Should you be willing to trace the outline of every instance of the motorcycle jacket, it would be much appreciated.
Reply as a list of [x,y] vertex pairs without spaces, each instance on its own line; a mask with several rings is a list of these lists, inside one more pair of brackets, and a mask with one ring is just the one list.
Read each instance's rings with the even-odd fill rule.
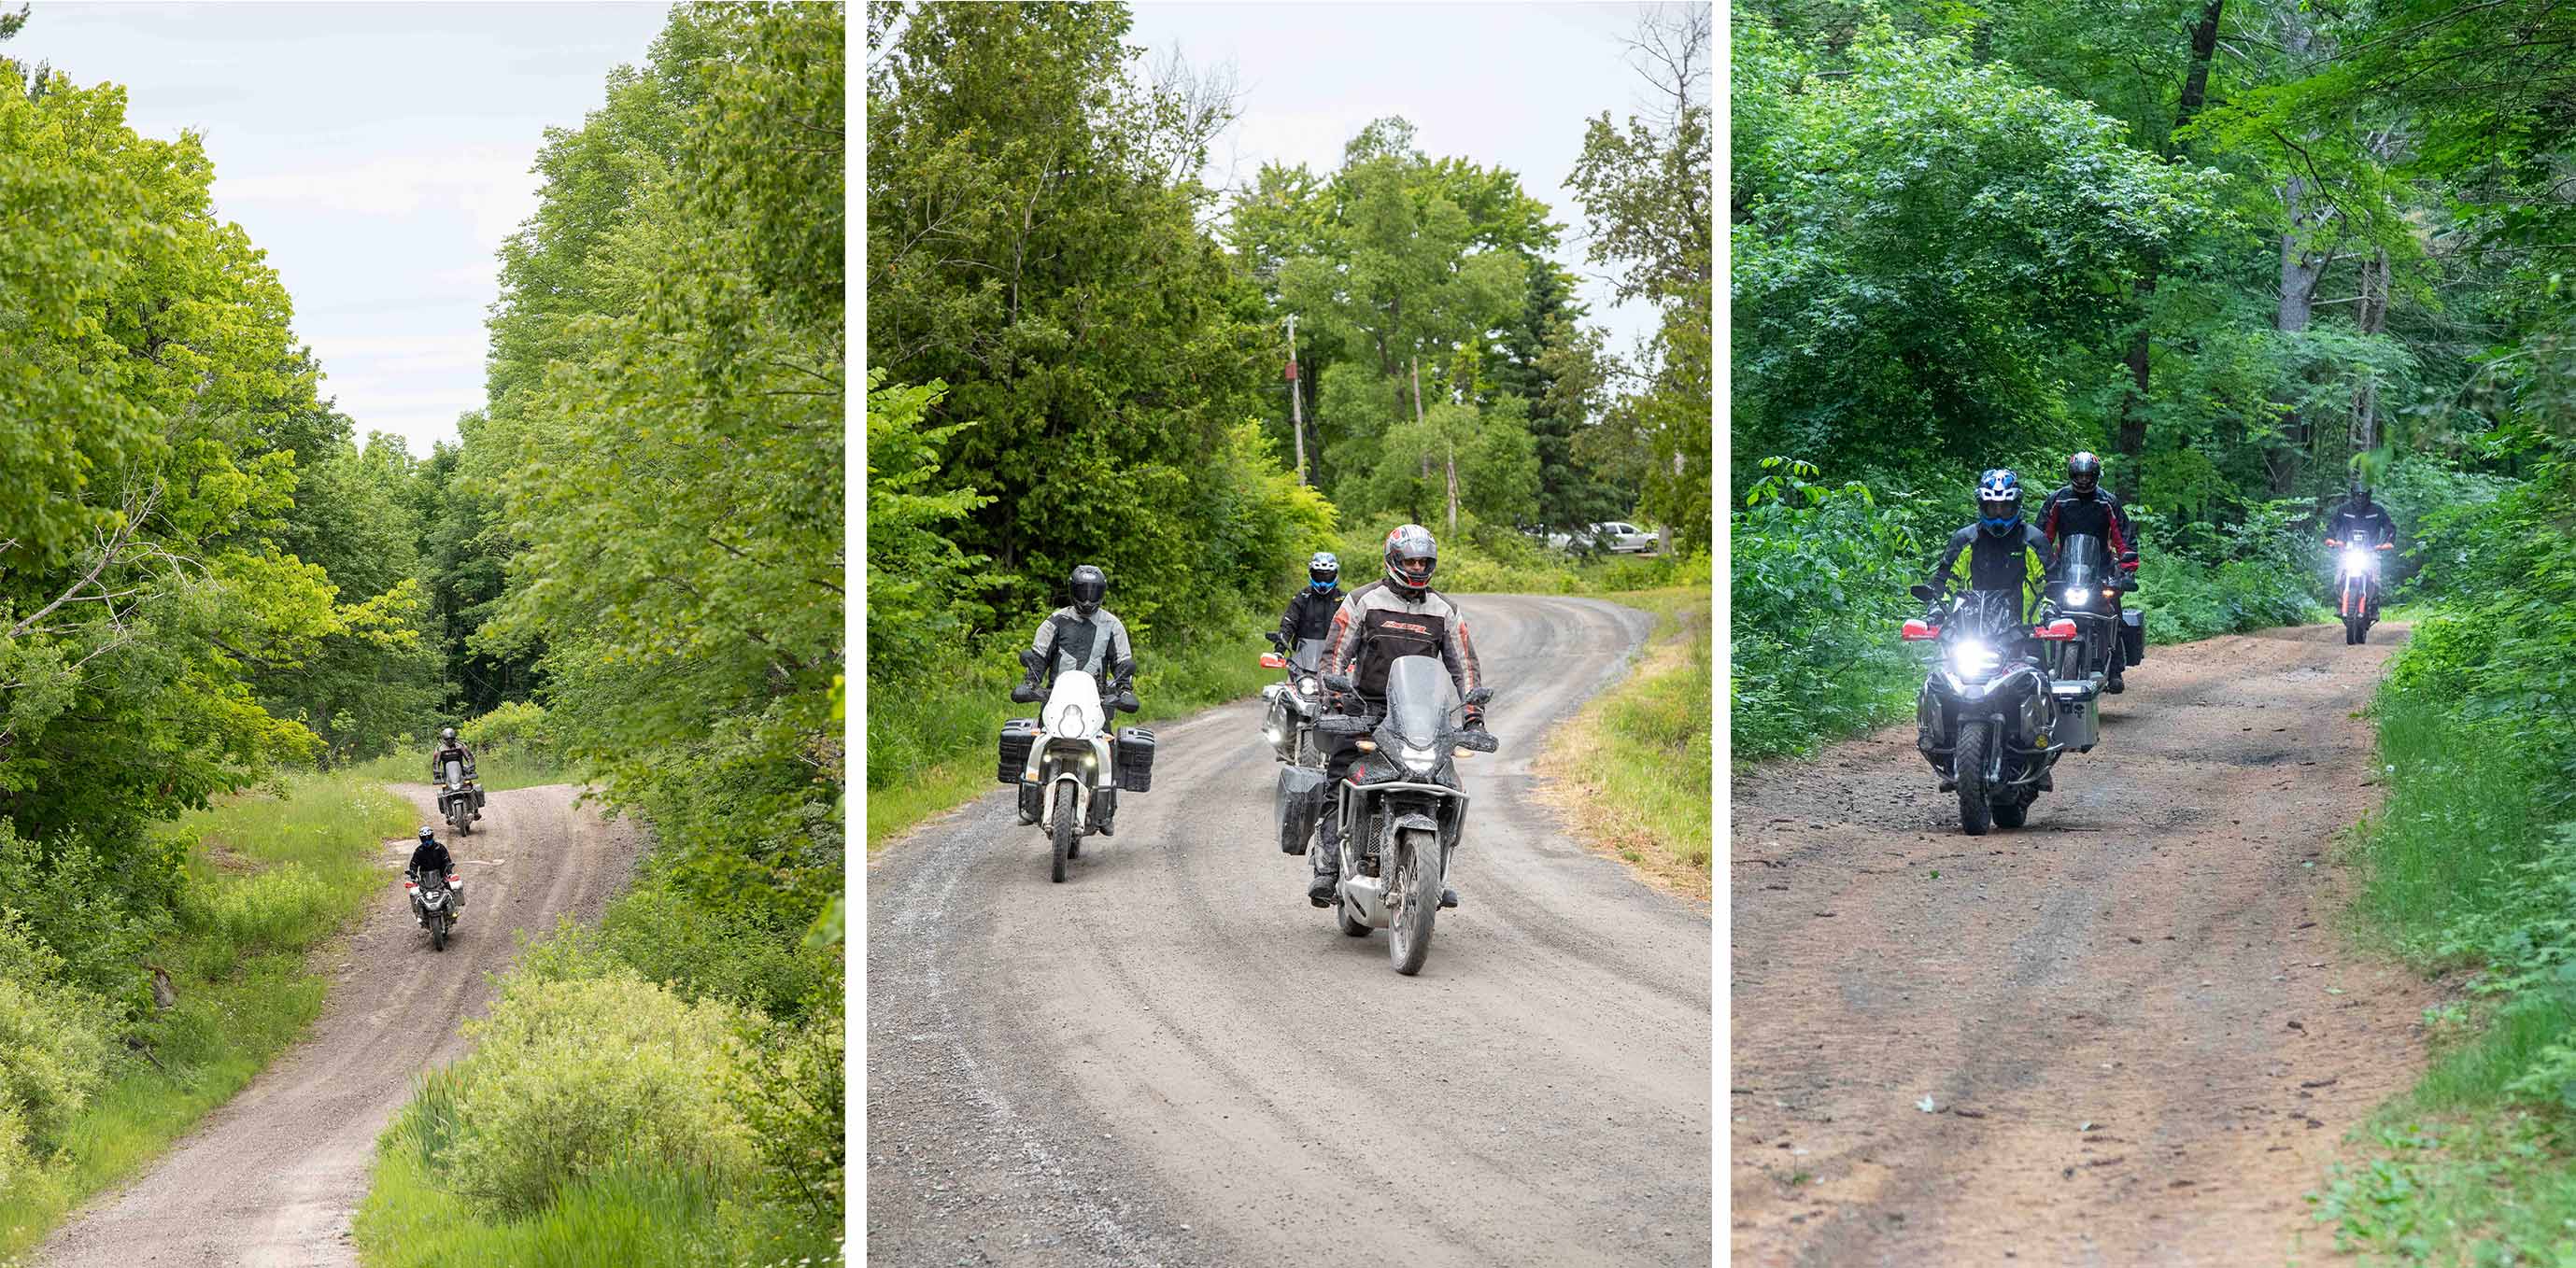
[[1279,625],[1279,634],[1292,650],[1303,640],[1328,638],[1335,613],[1339,611],[1346,594],[1337,586],[1329,590],[1319,592],[1309,588],[1300,590],[1289,602]]
[[1394,660],[1411,655],[1439,656],[1462,696],[1485,684],[1463,616],[1445,596],[1425,586],[1419,599],[1406,599],[1388,582],[1377,579],[1350,593],[1332,620],[1322,663],[1326,673],[1350,677],[1363,700],[1374,704],[1383,700],[1390,668]]
[[1041,624],[1030,647],[1039,660],[1038,686],[1051,687],[1057,675],[1067,672],[1086,672],[1108,687],[1112,669],[1134,658],[1124,623],[1103,607],[1085,616],[1071,606],[1059,608]]
[[455,863],[443,843],[432,840],[419,845],[412,856],[406,874],[415,878],[433,873],[442,877],[452,874]]
[[2053,492],[2043,506],[2038,523],[2040,533],[2053,547],[2069,534],[2089,535],[2105,541],[2114,557],[2136,549],[2136,537],[2127,513],[2108,491],[2098,488],[2088,496],[2070,485]]
[[1929,584],[1947,594],[1968,590],[2020,592],[2025,620],[2035,613],[2044,592],[2048,561],[2054,549],[2038,529],[2024,521],[2003,534],[1987,533],[1980,525],[1972,524],[1954,532]]
[[2325,535],[2327,539],[2374,548],[2379,542],[2396,540],[2393,522],[2384,509],[2374,503],[2365,506],[2348,501],[2327,519]]

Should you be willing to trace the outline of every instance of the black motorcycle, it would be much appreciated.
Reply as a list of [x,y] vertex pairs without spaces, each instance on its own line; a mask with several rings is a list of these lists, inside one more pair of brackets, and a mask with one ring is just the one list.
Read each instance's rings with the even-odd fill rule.
[[2338,548],[2336,584],[2339,616],[2345,627],[2347,646],[2366,643],[2368,629],[2377,621],[2382,581],[2382,552],[2393,552],[2394,542],[2344,541],[2328,537],[2326,545]]
[[2058,683],[2046,667],[2060,655],[2049,645],[2075,640],[2078,626],[2044,604],[2037,625],[2021,620],[2019,593],[1973,590],[1949,600],[1931,586],[1917,585],[1910,592],[1928,605],[1926,616],[1905,622],[1901,637],[1908,642],[1936,642],[1940,649],[1918,697],[1918,749],[1941,778],[1943,791],[1957,791],[1961,826],[1968,835],[1983,835],[1991,824],[2021,828],[2037,795],[2053,787],[2051,770],[2064,751],[2089,751],[2098,733],[2098,704],[2090,681]]
[[[1361,755],[1339,787],[1342,841],[1334,911],[1343,934],[1363,938],[1374,928],[1390,929],[1389,954],[1395,972],[1416,975],[1426,960],[1450,861],[1460,840],[1469,800],[1456,775],[1456,759],[1472,752],[1493,752],[1499,745],[1490,732],[1453,727],[1454,701],[1480,707],[1492,694],[1480,687],[1459,700],[1444,665],[1432,656],[1406,656],[1393,661],[1387,679],[1386,713],[1381,717],[1326,716],[1316,728],[1326,739],[1354,736]],[[1324,684],[1338,692],[1351,692],[1351,680],[1333,676]]]
[[2050,601],[2060,615],[2076,623],[2077,635],[2063,646],[2053,667],[2053,676],[2060,680],[2093,679],[2114,695],[2123,689],[2119,670],[2141,662],[2144,641],[2143,614],[2124,610],[2124,596],[2137,590],[2136,578],[2124,568],[2136,560],[2134,552],[2124,554],[2115,568],[2102,539],[2086,534],[2070,534],[2063,538],[2047,583]]
[[1286,764],[1278,775],[1274,791],[1274,816],[1283,853],[1303,856],[1319,823],[1324,803],[1324,758],[1314,730],[1326,704],[1319,669],[1324,639],[1302,639],[1291,649],[1277,631],[1266,634],[1278,651],[1261,655],[1262,666],[1285,671],[1283,681],[1265,686],[1261,694],[1265,703],[1264,732],[1278,760]]
[[404,883],[412,911],[431,935],[434,950],[443,952],[464,897],[459,878],[432,872],[406,878]]

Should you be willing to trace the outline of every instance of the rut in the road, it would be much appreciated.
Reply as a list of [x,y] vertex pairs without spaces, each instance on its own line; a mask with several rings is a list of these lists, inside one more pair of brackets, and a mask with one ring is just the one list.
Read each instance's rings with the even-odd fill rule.
[[2106,698],[2101,747],[2065,761],[2023,830],[1970,839],[1913,746],[1912,724],[1738,781],[1733,799],[1732,1196],[1736,1264],[1971,1263],[2166,1264],[2275,1262],[2303,1234],[2304,1203],[2338,1137],[2421,1069],[2417,1020],[2429,990],[2395,966],[2360,957],[2333,929],[2343,898],[2336,837],[2376,802],[2371,729],[2357,718],[2403,628],[2381,627],[2371,645],[2348,649],[2334,627],[2276,631],[2153,650],[2123,696]]
[[[449,840],[470,891],[470,902],[445,953],[432,953],[401,892],[398,879],[413,842],[388,842],[385,889],[339,952],[342,964],[314,1030],[142,1177],[90,1206],[42,1250],[37,1263],[60,1268],[355,1268],[350,1222],[364,1193],[376,1138],[409,1095],[416,1075],[464,1055],[460,1023],[484,1010],[490,995],[489,978],[516,959],[515,930],[549,931],[564,914],[589,922],[623,885],[641,845],[637,828],[574,805],[578,789],[556,785],[493,793],[474,835]],[[431,789],[409,786],[398,789],[432,816]]]

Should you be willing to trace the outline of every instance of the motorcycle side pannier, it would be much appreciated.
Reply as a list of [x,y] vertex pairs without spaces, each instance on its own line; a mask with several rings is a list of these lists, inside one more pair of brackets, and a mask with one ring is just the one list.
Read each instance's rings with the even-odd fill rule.
[[1116,784],[1120,791],[1141,793],[1149,791],[1156,741],[1152,730],[1138,727],[1126,727],[1118,732],[1115,743]]
[[2144,632],[2145,612],[2125,609],[2121,614],[2121,637],[2127,666],[2136,666],[2143,662],[2146,643]]
[[1004,721],[999,738],[997,779],[1001,784],[1016,784],[1020,782],[1032,746],[1040,731],[1039,719],[1023,718]]

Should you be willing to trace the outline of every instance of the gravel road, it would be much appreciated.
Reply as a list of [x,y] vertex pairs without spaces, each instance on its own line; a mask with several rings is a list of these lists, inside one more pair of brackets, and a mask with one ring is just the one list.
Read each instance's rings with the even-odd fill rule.
[[[483,820],[471,837],[447,839],[467,888],[468,904],[444,953],[433,953],[399,885],[412,840],[386,841],[381,861],[386,884],[355,931],[324,961],[337,967],[328,1000],[312,1031],[145,1174],[93,1203],[44,1247],[37,1261],[52,1268],[355,1268],[350,1222],[364,1194],[375,1140],[410,1093],[413,1076],[463,1056],[462,1021],[483,1014],[491,993],[485,974],[506,969],[516,956],[513,930],[550,931],[562,914],[589,921],[624,883],[639,849],[636,829],[575,806],[576,787],[552,785],[489,794]],[[419,806],[424,822],[436,822],[431,787],[407,784],[394,790]]]
[[2345,647],[2338,626],[2286,629],[2151,650],[2123,696],[2106,697],[2102,746],[2064,760],[2025,828],[1971,839],[1913,747],[1913,724],[1738,780],[1732,804],[1731,1260],[1738,1265],[2008,1264],[2141,1265],[2279,1263],[2296,1248],[2327,1250],[2303,1203],[2344,1132],[2417,1075],[2425,1055],[2417,1024],[2432,988],[2394,965],[2359,955],[2335,927],[2349,881],[2336,852],[2337,836],[2378,803],[2372,729],[2359,718],[2404,627],[2382,625],[2364,647]]
[[1711,925],[1706,908],[1658,893],[1568,839],[1532,798],[1530,765],[1546,730],[1615,678],[1650,626],[1645,615],[1597,601],[1469,595],[1461,599],[1497,693],[1488,720],[1504,747],[1464,768],[1475,804],[1455,875],[1465,906],[1440,915],[1429,965],[1414,979],[1390,971],[1382,934],[1351,940],[1303,898],[1307,860],[1280,854],[1270,823],[1275,765],[1249,702],[1163,728],[1153,792],[1123,796],[1116,837],[1087,839],[1068,882],[1055,886],[1037,829],[1020,825],[1004,788],[888,847],[868,878],[867,1251],[871,1264],[1230,1265],[1369,1260],[1413,1265],[1706,1265],[1713,1255]]

